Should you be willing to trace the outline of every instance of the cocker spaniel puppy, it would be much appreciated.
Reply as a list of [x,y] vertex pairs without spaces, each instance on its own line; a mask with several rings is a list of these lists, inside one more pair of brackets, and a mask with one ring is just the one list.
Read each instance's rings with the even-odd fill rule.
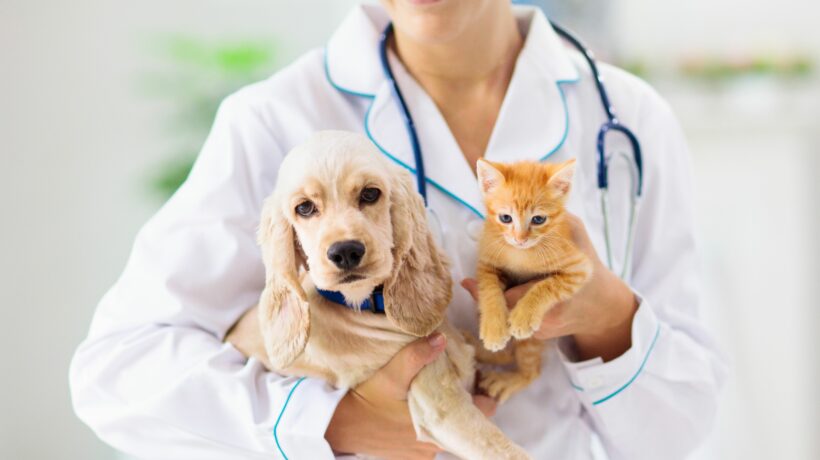
[[[354,133],[322,131],[288,153],[280,168],[276,189],[265,202],[258,235],[266,267],[266,284],[259,303],[259,319],[266,350],[274,370],[285,375],[321,377],[337,387],[354,388],[387,363],[402,347],[419,337],[439,331],[447,336],[447,350],[418,374],[408,393],[408,404],[420,439],[431,440],[451,453],[466,459],[524,459],[530,457],[510,440],[473,405],[470,392],[474,382],[474,350],[447,322],[444,314],[451,297],[451,279],[444,253],[437,247],[428,228],[424,205],[410,174],[384,157],[366,137]],[[380,304],[383,297],[383,314],[358,308]]]

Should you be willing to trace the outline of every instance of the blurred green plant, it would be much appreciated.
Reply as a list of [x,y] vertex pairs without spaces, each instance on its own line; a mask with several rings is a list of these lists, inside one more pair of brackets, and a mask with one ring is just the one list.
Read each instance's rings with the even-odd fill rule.
[[168,105],[170,115],[162,124],[171,147],[166,159],[150,171],[149,186],[153,194],[167,200],[187,178],[203,142],[209,131],[219,104],[226,96],[244,85],[257,81],[273,73],[278,68],[277,49],[274,41],[253,40],[225,42],[214,42],[188,37],[171,37],[158,40],[151,48],[152,54],[158,58],[159,68],[142,77],[141,87],[151,97]]
[[814,63],[809,57],[803,56],[779,57],[760,56],[748,57],[722,58],[713,56],[690,59],[685,60],[680,67],[681,73],[688,77],[710,82],[723,82],[750,76],[764,76],[776,78],[800,78],[810,76],[814,69]]
[[634,75],[643,79],[648,79],[651,74],[649,68],[644,61],[640,60],[631,60],[633,61],[616,62],[615,64],[622,68],[624,70]]
[[[716,84],[722,84],[729,83],[749,77],[765,77],[775,79],[794,79],[808,77],[814,74],[816,66],[811,58],[804,56],[778,57],[759,56],[755,57],[742,57],[702,56],[685,58],[673,69],[675,73],[692,80]],[[614,61],[619,67],[643,79],[651,79],[664,74],[663,70],[650,65],[644,60]]]

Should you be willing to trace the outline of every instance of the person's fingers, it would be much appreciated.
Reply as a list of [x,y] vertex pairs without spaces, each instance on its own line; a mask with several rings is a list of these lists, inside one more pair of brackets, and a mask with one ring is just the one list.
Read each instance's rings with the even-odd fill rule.
[[494,415],[496,411],[497,407],[497,401],[489,396],[483,395],[473,395],[473,401],[475,405],[485,416],[490,417]]
[[461,286],[466,290],[467,290],[474,300],[478,301],[478,287],[477,280],[472,278],[466,278],[461,281]]
[[541,280],[534,280],[523,284],[518,285],[506,290],[504,295],[507,302],[508,308],[513,309],[517,303],[529,290],[535,284]]
[[583,222],[577,215],[567,212],[567,220],[570,224],[571,236],[573,240],[577,242],[581,242],[585,233],[585,228]]
[[564,336],[568,334],[570,324],[569,324],[566,312],[570,305],[571,301],[560,302],[551,308],[544,316],[540,327],[533,335],[536,339],[543,340],[547,340]]
[[591,256],[597,256],[583,221],[576,215],[568,213],[568,220],[570,224],[571,238],[581,251]]
[[434,360],[446,348],[446,337],[438,332],[424,338],[419,339],[407,345],[394,356],[374,377],[385,379],[384,395],[393,399],[406,399],[406,394],[413,379],[423,367]]
[[428,458],[433,459],[439,453],[444,451],[434,444],[425,442],[419,442],[418,444],[423,455],[422,459],[423,458]]
[[417,443],[417,446],[411,449],[405,449],[401,452],[391,452],[386,458],[394,458],[398,460],[433,460],[439,452],[443,451],[435,446],[435,445],[427,443]]

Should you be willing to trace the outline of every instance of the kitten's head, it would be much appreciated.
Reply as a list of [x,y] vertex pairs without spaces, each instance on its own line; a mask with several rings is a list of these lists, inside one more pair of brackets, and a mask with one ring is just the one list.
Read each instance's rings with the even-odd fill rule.
[[519,249],[527,249],[536,245],[542,240],[560,231],[565,211],[564,205],[570,190],[576,160],[571,159],[563,163],[542,163],[527,161],[510,164],[495,163],[480,159],[477,163],[477,175],[487,211],[487,228],[500,234],[508,244]]

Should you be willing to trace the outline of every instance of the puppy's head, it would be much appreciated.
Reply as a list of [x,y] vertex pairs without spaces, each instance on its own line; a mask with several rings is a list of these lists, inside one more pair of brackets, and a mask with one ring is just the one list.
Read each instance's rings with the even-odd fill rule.
[[415,335],[426,335],[437,326],[450,299],[450,279],[445,260],[433,242],[427,227],[426,215],[421,197],[416,193],[411,175],[385,158],[367,138],[358,134],[334,131],[319,132],[290,152],[282,163],[275,192],[266,202],[260,226],[259,239],[268,270],[269,283],[277,283],[304,296],[297,280],[298,267],[304,265],[317,288],[342,292],[349,304],[361,304],[378,285],[384,285],[387,316],[400,328]]

